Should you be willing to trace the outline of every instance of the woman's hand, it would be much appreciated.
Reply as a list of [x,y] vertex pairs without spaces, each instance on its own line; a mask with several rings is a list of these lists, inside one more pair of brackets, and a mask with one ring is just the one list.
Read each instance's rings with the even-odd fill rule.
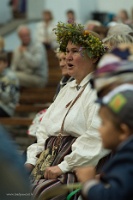
[[63,173],[59,167],[57,166],[54,166],[46,168],[44,175],[44,178],[49,179],[55,179]]
[[96,174],[95,168],[94,167],[86,166],[87,167],[76,168],[75,171],[78,181],[82,182],[83,183],[91,179],[94,179]]

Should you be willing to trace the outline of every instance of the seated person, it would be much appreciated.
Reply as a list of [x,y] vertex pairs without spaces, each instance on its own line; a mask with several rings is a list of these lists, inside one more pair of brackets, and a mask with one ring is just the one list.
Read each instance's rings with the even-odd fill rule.
[[128,24],[129,25],[133,23],[133,22],[130,18],[127,11],[128,10],[122,9],[118,12],[118,15],[116,16],[116,20],[121,23]]
[[[60,70],[61,68],[62,77],[57,87],[55,96],[54,97],[54,101],[57,96],[60,90],[69,82],[73,80],[74,80],[74,78],[70,76],[69,76],[67,68],[66,60],[66,56],[64,52],[62,52],[57,49],[56,54],[58,58],[59,62]],[[46,109],[44,109],[37,113],[30,126],[28,130],[28,135],[30,135],[34,137],[36,137],[36,133],[40,123],[46,111]]]
[[117,25],[116,23],[116,25],[109,28],[106,36],[103,40],[104,44],[107,45],[107,46],[109,49],[110,50],[118,45],[122,43],[133,43],[133,29],[127,25],[125,24],[118,23]]
[[[66,84],[60,91],[55,100],[47,110],[42,119],[36,134],[37,142],[28,147],[27,152],[27,159],[25,166],[31,173],[33,189],[32,189],[34,198],[38,198],[44,196],[45,198],[45,193],[51,188],[53,188],[57,185],[61,185],[67,182],[68,184],[76,181],[73,171],[75,167],[89,164],[90,165],[96,166],[100,158],[104,156],[107,152],[102,147],[101,139],[97,129],[100,122],[98,115],[97,116],[98,106],[94,102],[96,95],[95,91],[91,89],[90,81],[92,74],[96,68],[97,62],[105,52],[104,46],[98,35],[93,32],[86,31],[82,25],[73,23],[72,24],[59,22],[55,30],[60,47],[60,50],[66,53],[66,60],[69,76],[74,77],[74,80]],[[59,198],[60,199],[65,199],[66,195]],[[90,149],[88,154],[87,147]],[[45,158],[44,161],[40,159]]]
[[64,52],[62,52],[57,49],[56,54],[59,61],[59,65],[61,70],[62,77],[57,87],[56,94],[54,98],[55,98],[61,89],[69,82],[75,79],[69,75],[68,72],[66,60],[66,56]]
[[53,18],[52,12],[49,10],[44,10],[42,14],[43,14],[43,20],[41,22],[37,23],[35,34],[35,38],[37,41],[43,43],[47,50],[48,49],[55,49],[57,46],[56,37],[53,31],[53,29],[55,26],[55,24]]
[[16,106],[19,100],[19,81],[15,74],[14,73],[8,66],[8,60],[7,55],[4,51],[3,53],[0,53],[0,117],[8,117],[13,116]]
[[32,87],[41,88],[45,86],[48,80],[48,70],[47,55],[45,49],[41,43],[35,42],[32,41],[30,29],[26,26],[23,25],[18,28],[18,35],[20,39],[21,43],[21,45],[15,50],[13,55],[12,66],[11,66],[14,71],[19,79],[20,85],[20,86],[25,87]]

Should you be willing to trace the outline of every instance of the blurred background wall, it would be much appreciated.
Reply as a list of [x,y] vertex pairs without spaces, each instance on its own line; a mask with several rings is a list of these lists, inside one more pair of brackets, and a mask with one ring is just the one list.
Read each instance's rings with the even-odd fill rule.
[[[133,1],[131,0],[118,0],[116,3],[116,0],[106,1],[108,0],[0,0],[0,24],[5,23],[9,21],[13,18],[12,6],[9,4],[12,2],[18,2],[19,7],[17,11],[21,10],[22,12],[24,3],[25,1],[26,7],[26,15],[27,19],[41,19],[42,15],[42,11],[45,9],[50,9],[53,13],[56,22],[57,21],[64,21],[66,20],[66,16],[65,14],[68,9],[72,9],[75,11],[76,15],[77,21],[83,23],[87,20],[93,18],[93,14],[98,13],[102,14],[101,13],[105,14],[109,12],[110,13],[116,14],[122,9],[126,9],[131,17],[131,12],[133,9]],[[20,17],[26,16],[24,15],[20,15]]]
[[0,24],[1,24],[5,23],[12,19],[12,14],[11,9],[9,5],[9,0],[0,0]]
[[131,13],[132,8],[133,10],[133,1],[131,0],[120,0],[116,2],[116,0],[106,1],[108,0],[27,0],[28,5],[27,8],[27,12],[28,18],[32,19],[41,18],[41,14],[43,9],[49,9],[52,11],[56,21],[61,21],[59,20],[65,21],[66,19],[65,13],[67,9],[72,9],[75,11],[77,19],[77,21],[84,23],[87,19],[92,18],[92,14],[95,13],[100,12],[104,13],[109,12],[115,14],[116,14],[120,11],[119,10],[124,8],[125,9],[129,12],[129,16]]

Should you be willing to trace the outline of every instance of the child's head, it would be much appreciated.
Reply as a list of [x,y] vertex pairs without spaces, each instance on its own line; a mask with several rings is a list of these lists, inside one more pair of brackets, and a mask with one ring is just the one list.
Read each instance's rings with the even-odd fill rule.
[[8,61],[7,54],[5,53],[0,53],[0,74],[8,65]]
[[105,96],[102,98],[97,99],[97,102],[99,102],[101,106],[99,112],[99,114],[101,118],[101,124],[99,128],[103,143],[103,146],[108,149],[115,150],[118,146],[119,144],[128,139],[128,138],[132,133],[133,135],[133,85],[129,84],[124,84],[117,87]]

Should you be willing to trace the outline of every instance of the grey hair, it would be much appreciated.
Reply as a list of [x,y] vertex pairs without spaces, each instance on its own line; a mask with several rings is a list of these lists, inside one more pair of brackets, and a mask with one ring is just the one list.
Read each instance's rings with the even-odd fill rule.
[[103,43],[105,44],[109,43],[116,46],[117,45],[123,43],[133,43],[133,36],[132,36],[128,34],[114,34],[110,36],[103,39]]
[[25,24],[18,26],[17,31],[18,35],[22,29],[26,29],[30,31],[29,27],[26,25]]
[[118,23],[116,25],[109,28],[106,38],[103,39],[103,43],[105,44],[109,44],[115,46],[119,45],[117,44],[126,43],[133,43],[133,39],[132,32],[133,34],[133,29],[126,24]]

